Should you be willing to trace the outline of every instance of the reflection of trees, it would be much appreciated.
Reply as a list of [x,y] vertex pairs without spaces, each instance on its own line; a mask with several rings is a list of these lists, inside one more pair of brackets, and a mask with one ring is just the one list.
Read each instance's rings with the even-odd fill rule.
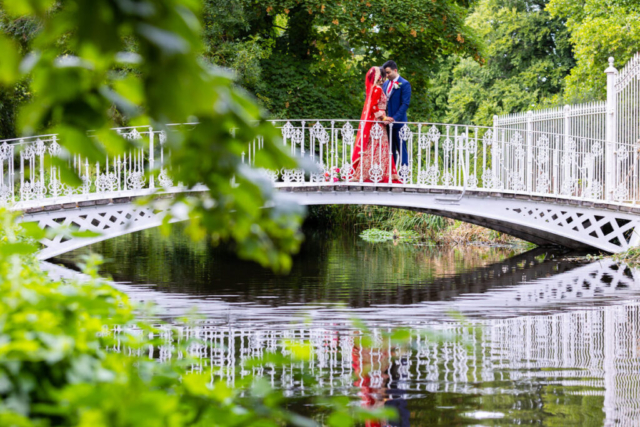
[[[432,283],[451,293],[503,287],[480,297],[471,304],[501,301],[530,293],[537,298],[522,302],[538,314],[476,320],[473,328],[464,328],[454,322],[434,326],[455,335],[435,337],[412,324],[410,342],[401,349],[390,346],[380,329],[371,328],[368,341],[348,323],[331,318],[319,318],[310,326],[290,326],[288,317],[266,324],[253,320],[220,324],[217,320],[180,328],[180,336],[172,339],[188,340],[195,337],[209,342],[210,347],[195,344],[191,350],[204,360],[200,369],[210,369],[214,376],[226,376],[231,384],[245,358],[271,351],[288,354],[281,344],[282,340],[310,342],[312,350],[311,361],[278,370],[264,369],[264,373],[291,396],[305,396],[309,393],[356,395],[363,390],[354,381],[354,351],[362,351],[370,367],[360,369],[360,374],[383,380],[371,385],[375,405],[383,400],[407,406],[413,426],[491,424],[512,425],[531,424],[554,425],[633,425],[640,416],[640,305],[631,303],[548,314],[555,302],[568,301],[570,305],[590,303],[598,299],[637,293],[640,283],[637,272],[606,260],[579,266],[558,261],[553,254],[539,250],[529,252],[457,274],[432,279]],[[317,247],[327,249],[321,256],[321,278],[325,280],[341,268],[328,261],[345,243],[329,239],[305,248],[318,258]],[[375,260],[388,249],[358,243],[350,256]],[[294,381],[303,373],[313,375],[324,384],[320,390],[303,389]],[[499,420],[477,420],[470,415],[477,411],[504,416]],[[164,358],[171,354],[172,343],[168,340],[152,353]],[[394,291],[418,292],[422,285],[396,285]],[[283,294],[285,303],[304,294]],[[406,257],[417,256],[404,248]]]
[[[443,278],[451,278],[517,254],[515,249],[484,248],[476,247],[460,248],[420,247],[409,244],[373,244],[363,241],[356,236],[331,236],[325,233],[311,231],[307,233],[307,241],[295,259],[290,275],[279,276],[254,264],[238,260],[224,248],[192,243],[182,228],[178,225],[169,238],[162,238],[158,230],[148,230],[105,241],[93,246],[93,250],[104,255],[107,260],[103,270],[119,281],[130,281],[134,283],[154,283],[162,290],[200,295],[233,294],[239,296],[240,301],[248,301],[260,296],[276,296],[272,303],[340,302],[359,307],[380,303],[402,304],[438,299],[444,285],[449,292],[465,291],[448,282],[437,282]],[[78,252],[62,257],[65,261],[73,261]]]

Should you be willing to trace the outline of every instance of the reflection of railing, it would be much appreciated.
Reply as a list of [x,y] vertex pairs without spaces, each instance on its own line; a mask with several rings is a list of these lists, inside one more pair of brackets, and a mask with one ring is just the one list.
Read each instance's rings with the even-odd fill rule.
[[[473,318],[471,329],[456,322],[443,322],[444,313],[424,322],[416,315],[433,312],[433,305],[415,304],[406,307],[378,305],[367,309],[371,316],[363,322],[371,328],[367,331],[355,329],[348,319],[354,316],[353,310],[345,308],[343,316],[318,308],[310,322],[300,313],[298,321],[274,308],[261,314],[270,321],[257,320],[256,307],[235,304],[227,310],[219,310],[213,318],[190,325],[159,326],[160,343],[134,349],[119,344],[108,350],[119,352],[134,352],[163,360],[184,357],[176,343],[190,343],[186,351],[197,360],[192,370],[209,373],[212,379],[226,381],[231,385],[250,374],[265,378],[289,396],[311,395],[357,395],[362,380],[368,377],[371,387],[403,399],[423,398],[430,393],[446,392],[501,395],[500,399],[514,398],[503,404],[514,423],[528,421],[529,412],[513,410],[532,394],[539,397],[541,392],[552,396],[583,395],[604,397],[594,413],[603,418],[604,425],[635,425],[640,415],[640,406],[637,395],[640,385],[640,359],[638,353],[640,306],[632,299],[640,283],[637,272],[606,259],[557,274],[550,270],[539,271],[542,261],[526,257],[504,261],[504,274],[514,269],[513,277],[520,276],[522,280],[507,289],[501,286],[485,298],[472,289],[465,306],[470,309],[482,309],[484,318]],[[268,363],[249,365],[247,359],[275,352],[289,356],[284,340],[296,343],[306,340],[311,346],[310,360],[304,363],[296,362],[277,367]],[[401,346],[392,345],[384,335],[392,323],[408,329],[410,340]],[[164,294],[152,286],[146,299],[169,305],[180,304],[173,294]],[[141,330],[105,327],[104,333],[117,337],[127,331],[140,336]],[[583,310],[575,310],[576,300],[600,301],[604,306],[591,305]],[[302,373],[312,376],[320,387],[316,388],[300,379]],[[460,296],[446,303],[446,309],[460,309]],[[511,307],[518,304],[527,308],[518,315]],[[126,286],[135,300],[137,286]],[[618,305],[610,305],[616,293]],[[544,277],[532,280],[536,272]],[[251,313],[245,317],[239,315],[242,311]],[[437,337],[432,331],[445,332]],[[493,276],[486,271],[479,276]],[[521,263],[524,270],[515,270]]]
[[[640,382],[640,362],[637,356],[637,335],[640,318],[640,308],[636,303],[624,306],[595,307],[585,310],[474,321],[469,328],[454,322],[409,327],[409,341],[401,345],[395,344],[384,334],[390,330],[375,327],[367,331],[355,329],[345,319],[326,323],[316,315],[312,326],[290,326],[284,318],[282,324],[258,328],[251,325],[201,322],[194,325],[162,325],[157,336],[161,341],[160,345],[145,347],[144,353],[163,361],[186,356],[176,351],[176,343],[189,343],[186,352],[197,360],[192,366],[192,371],[209,373],[213,380],[222,380],[233,386],[238,379],[251,375],[266,378],[288,396],[329,395],[355,395],[361,392],[360,385],[365,383],[379,393],[393,393],[397,398],[408,399],[422,398],[429,393],[451,392],[477,394],[480,387],[486,393],[513,394],[512,386],[522,393],[538,393],[541,386],[554,384],[547,392],[561,396],[569,392],[604,397],[603,419],[629,423],[640,415],[637,393]],[[634,286],[633,272],[606,260],[558,275],[557,288],[567,289],[552,297],[562,301],[560,293],[602,288],[611,289]],[[249,359],[275,352],[287,357],[291,354],[285,342],[295,343],[308,342],[311,348],[311,360],[276,366],[268,363],[248,364]],[[106,329],[104,333],[118,335],[128,331],[120,328]],[[311,376],[319,387],[310,387],[301,374]],[[535,281],[541,289],[555,277]],[[510,413],[512,418],[527,417],[526,413]],[[112,351],[130,351],[116,345]],[[133,335],[140,332],[132,328]]]

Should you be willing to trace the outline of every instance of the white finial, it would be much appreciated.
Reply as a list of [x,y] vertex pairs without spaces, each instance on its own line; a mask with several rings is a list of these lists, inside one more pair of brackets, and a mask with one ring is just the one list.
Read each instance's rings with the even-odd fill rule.
[[610,74],[617,74],[617,71],[615,67],[614,66],[614,59],[613,57],[609,57],[609,66],[605,71],[605,73]]

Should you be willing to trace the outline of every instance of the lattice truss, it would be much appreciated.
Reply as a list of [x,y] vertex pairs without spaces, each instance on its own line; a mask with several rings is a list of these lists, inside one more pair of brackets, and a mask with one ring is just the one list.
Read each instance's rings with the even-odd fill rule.
[[623,264],[619,264],[612,262],[602,262],[588,265],[578,269],[554,276],[552,281],[539,280],[532,284],[524,284],[514,288],[515,294],[509,305],[523,305],[561,302],[566,303],[584,298],[590,298],[618,294],[625,291],[637,291],[640,287],[640,283],[634,278],[632,270]]
[[159,226],[166,213],[165,210],[156,209],[129,204],[109,205],[64,211],[60,211],[43,214],[25,218],[24,222],[37,222],[39,227],[45,230],[55,230],[63,227],[81,231],[89,231],[100,233],[100,237],[94,237],[88,238],[71,236],[63,232],[50,239],[46,238],[41,241],[44,247],[39,254],[39,259],[46,259],[99,241],[148,228]]
[[[523,205],[519,207],[507,207],[506,210],[515,215],[522,217],[539,224],[544,222],[544,228],[552,228],[563,234],[572,236],[576,240],[581,240],[590,244],[592,239],[596,239],[602,244],[598,247],[610,246],[610,252],[619,252],[632,246],[632,239],[635,244],[638,238],[635,228],[638,224],[636,219],[632,216],[618,212],[583,210],[562,206],[548,206],[538,207],[530,205]],[[582,236],[576,239],[573,234]],[[607,244],[602,245],[603,241]]]

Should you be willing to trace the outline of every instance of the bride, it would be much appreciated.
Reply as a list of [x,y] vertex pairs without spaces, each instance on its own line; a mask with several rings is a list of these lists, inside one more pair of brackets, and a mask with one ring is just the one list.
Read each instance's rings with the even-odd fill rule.
[[390,153],[387,125],[384,121],[387,102],[387,97],[382,88],[384,74],[380,67],[373,67],[367,72],[365,81],[366,89],[366,99],[361,117],[352,158],[353,176],[352,181],[375,182],[389,183],[389,170],[391,167],[391,180],[395,183],[400,183],[393,157]]

